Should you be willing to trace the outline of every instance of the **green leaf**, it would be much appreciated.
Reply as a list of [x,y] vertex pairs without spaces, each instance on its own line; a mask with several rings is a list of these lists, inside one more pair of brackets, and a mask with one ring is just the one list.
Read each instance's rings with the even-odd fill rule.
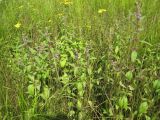
[[109,116],[113,116],[113,112],[111,108],[109,108]]
[[78,93],[79,97],[83,97],[84,93],[83,89],[82,91],[78,91]]
[[33,97],[34,93],[35,88],[33,84],[30,84],[28,87],[28,91],[29,95],[32,95]]
[[79,72],[79,68],[78,67],[74,67],[74,75],[77,76]]
[[60,62],[60,65],[62,68],[65,67],[67,60],[66,59],[62,59]]
[[98,74],[102,71],[102,67],[99,67],[97,72]]
[[124,96],[119,99],[119,104],[120,108],[127,110],[128,106],[128,100],[126,96]]
[[50,48],[51,53],[53,54],[55,51],[53,48]]
[[30,119],[32,115],[33,116],[35,113],[35,108],[34,107],[29,109],[27,109],[29,110],[25,112],[27,113],[25,117],[26,119]]
[[145,115],[146,120],[151,120],[151,118],[149,116]]
[[75,111],[71,110],[70,112],[69,110],[69,116],[71,116],[75,115]]
[[116,55],[119,51],[119,47],[117,46],[116,46],[115,51]]
[[83,83],[81,82],[77,82],[77,87],[78,91],[82,91],[83,89]]
[[83,97],[84,92],[83,87],[83,82],[77,82],[77,87],[79,96],[82,97]]
[[64,84],[68,84],[69,82],[69,75],[68,77],[67,73],[63,73],[65,74],[61,77],[63,85]]
[[136,61],[138,53],[135,51],[133,51],[131,55],[131,61],[134,62]]
[[35,51],[34,49],[30,47],[29,50],[32,54],[35,54],[36,53],[36,49]]
[[128,80],[132,80],[133,76],[132,71],[128,71],[125,75]]
[[74,59],[75,57],[74,53],[72,53],[74,52],[70,50],[69,52],[72,58]]
[[81,110],[82,106],[82,104],[80,100],[77,101],[77,106],[78,110]]
[[156,80],[154,81],[153,82],[153,88],[157,90],[158,89],[160,89],[160,80]]
[[103,114],[107,114],[107,110],[105,109],[103,109]]
[[34,81],[35,79],[33,75],[28,75],[29,80]]
[[147,113],[148,107],[148,103],[146,102],[144,102],[140,104],[139,110],[139,114]]
[[44,86],[43,90],[43,94],[42,92],[41,97],[45,100],[47,100],[49,98],[50,92],[48,86]]

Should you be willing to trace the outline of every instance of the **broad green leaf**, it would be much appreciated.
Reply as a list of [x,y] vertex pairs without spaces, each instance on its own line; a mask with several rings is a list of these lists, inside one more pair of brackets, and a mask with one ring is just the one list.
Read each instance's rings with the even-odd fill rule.
[[78,91],[82,91],[83,89],[83,83],[81,82],[77,82],[77,87]]
[[99,67],[97,73],[98,71],[98,75],[102,70],[102,67]]
[[136,61],[138,53],[135,51],[134,50],[131,54],[131,61],[134,62]]
[[75,113],[76,112],[72,110],[70,111],[69,112],[69,116],[73,116]]
[[64,75],[61,77],[63,85],[64,84],[68,84],[69,82],[69,77],[65,72]]
[[119,47],[117,46],[116,46],[115,51],[116,55],[119,51]]
[[128,106],[128,100],[126,96],[124,96],[119,99],[119,104],[120,108],[127,110]]
[[41,97],[45,100],[47,100],[49,98],[50,92],[48,86],[44,86],[43,90],[43,94],[42,92]]
[[78,91],[78,93],[79,97],[83,97],[84,93],[83,89],[82,91]]
[[71,107],[75,106],[74,105],[74,103],[72,102],[68,102],[68,106]]
[[72,58],[74,59],[75,57],[74,53],[72,53],[74,52],[70,50],[69,52]]
[[155,80],[153,83],[153,88],[157,90],[158,89],[160,89],[160,80]]
[[34,81],[35,79],[33,75],[28,75],[29,80]]
[[151,118],[149,116],[145,115],[146,120],[151,120]]
[[132,80],[133,76],[132,71],[128,71],[125,75],[128,80]]
[[103,114],[107,114],[107,110],[105,109],[103,109]]
[[55,51],[53,48],[50,48],[51,53],[53,54]]
[[79,99],[77,102],[77,107],[80,111],[82,107],[82,103]]
[[84,115],[83,116],[83,112],[79,112],[78,115],[78,120],[82,120]]
[[25,119],[29,119],[27,120],[31,119],[31,115],[32,117],[35,113],[35,108],[34,107],[29,109],[25,112],[28,114],[25,115]]
[[79,71],[78,67],[74,67],[74,75],[77,76],[79,72]]
[[147,113],[148,107],[148,103],[146,102],[144,102],[140,104],[139,110],[139,114]]
[[65,67],[67,60],[66,59],[62,59],[60,62],[60,65],[62,68]]
[[82,81],[85,81],[86,79],[86,75],[87,74],[83,73],[82,74],[80,77]]
[[67,93],[70,94],[72,93],[70,88],[66,88]]
[[34,93],[35,88],[33,84],[30,84],[28,87],[28,91],[29,95],[32,95],[33,97]]
[[113,116],[113,112],[111,108],[109,108],[109,116]]

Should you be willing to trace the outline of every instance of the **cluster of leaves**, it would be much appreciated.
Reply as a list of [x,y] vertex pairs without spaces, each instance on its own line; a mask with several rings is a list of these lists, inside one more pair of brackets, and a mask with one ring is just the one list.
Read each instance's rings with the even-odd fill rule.
[[[50,92],[54,93],[58,89],[62,89],[62,95],[67,98],[66,100],[68,104],[68,109],[69,113],[68,114],[70,117],[77,116],[77,118],[81,119],[84,117],[83,112],[86,110],[84,109],[86,102],[84,98],[88,93],[87,92],[88,86],[92,89],[92,87],[86,84],[90,83],[88,76],[91,76],[92,72],[90,66],[91,62],[96,58],[94,58],[88,43],[82,39],[74,38],[72,34],[66,32],[66,35],[61,36],[58,38],[56,38],[56,42],[51,41],[50,39],[46,40],[41,40],[36,43],[19,44],[13,48],[14,50],[12,61],[10,61],[10,67],[14,68],[15,71],[21,75],[23,75],[24,83],[29,87],[25,88],[27,89],[28,98],[32,101],[29,102],[30,106],[28,112],[27,111],[28,116],[33,116],[39,109],[44,110],[47,103],[51,97]],[[60,88],[56,88],[57,84],[53,87],[52,83],[60,84]],[[76,105],[76,110],[75,108]]]
[[[159,14],[158,1],[144,0],[143,5],[137,0],[135,7],[134,5],[135,1],[119,1],[103,0],[99,1],[95,0],[47,0],[31,0],[27,1],[23,0],[14,0],[7,2],[0,0],[0,6],[6,4],[7,8],[3,7],[2,23],[0,27],[2,37],[0,37],[0,75],[0,90],[2,88],[0,100],[0,118],[9,119],[13,116],[17,119],[40,119],[39,116],[56,116],[57,113],[62,112],[72,119],[77,119],[81,120],[90,119],[141,119],[154,120],[159,119],[160,114],[159,110],[160,94],[160,61],[159,34],[157,34],[159,30]],[[147,23],[155,23],[150,25]],[[153,8],[148,10],[148,7]]]
[[[42,41],[38,44],[37,42],[34,46],[30,46],[27,44],[20,44],[16,46],[14,53],[12,53],[14,57],[13,58],[10,64],[14,63],[14,71],[18,72],[19,74],[24,76],[21,82],[28,86],[24,88],[28,91],[26,92],[28,95],[28,99],[30,99],[30,103],[28,103],[28,109],[29,109],[27,114],[32,114],[31,116],[35,114],[39,107],[41,107],[41,109],[44,109],[44,107],[50,95],[50,90],[48,85],[48,81],[50,80],[51,67],[49,67],[49,62],[50,64],[49,57],[50,59],[50,54],[48,46],[48,42],[44,41]],[[13,70],[13,66],[11,66],[12,68]]]

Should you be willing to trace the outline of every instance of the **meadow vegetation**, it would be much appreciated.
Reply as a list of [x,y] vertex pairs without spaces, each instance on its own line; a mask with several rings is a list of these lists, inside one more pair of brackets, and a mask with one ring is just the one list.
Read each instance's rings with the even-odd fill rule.
[[0,120],[156,120],[160,119],[160,28],[160,0],[0,0]]

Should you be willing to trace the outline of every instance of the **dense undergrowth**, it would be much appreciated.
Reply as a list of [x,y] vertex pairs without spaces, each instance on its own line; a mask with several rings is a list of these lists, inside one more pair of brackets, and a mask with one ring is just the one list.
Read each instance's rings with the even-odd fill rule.
[[0,119],[5,120],[65,120],[69,119],[74,120],[121,120],[125,119],[132,120],[156,120],[160,119],[160,45],[160,4],[159,0],[26,0],[0,0]]

